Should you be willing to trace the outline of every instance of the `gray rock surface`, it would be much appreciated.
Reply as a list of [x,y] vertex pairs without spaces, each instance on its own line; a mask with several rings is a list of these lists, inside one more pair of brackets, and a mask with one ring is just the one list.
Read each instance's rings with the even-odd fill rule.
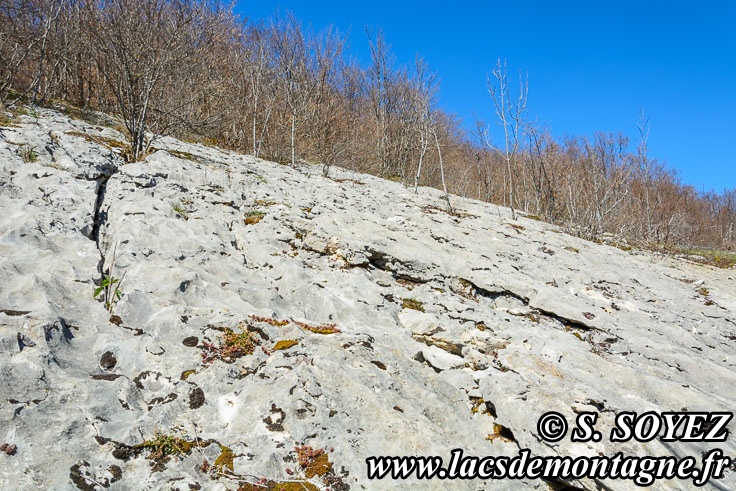
[[[289,167],[166,137],[155,144],[158,150],[142,162],[126,164],[102,138],[121,138],[115,130],[70,119],[52,110],[38,110],[40,118],[23,117],[18,127],[0,127],[0,443],[16,444],[15,455],[0,454],[0,482],[4,489],[237,489],[242,482],[303,480],[330,489],[422,489],[549,488],[545,481],[367,481],[365,459],[372,455],[449,456],[454,447],[472,455],[511,455],[526,447],[536,455],[699,455],[713,444],[652,442],[615,444],[607,441],[616,411],[733,411],[736,398],[736,287],[734,272],[623,250],[570,237],[551,225],[526,218],[511,222],[506,208],[453,197],[461,216],[445,214],[438,191],[423,188],[418,195],[399,184],[338,169],[325,179],[319,167]],[[537,434],[536,423],[544,411],[558,411],[572,423],[580,411],[598,411],[602,442],[545,444]],[[240,334],[241,328],[259,343],[251,355],[203,363],[209,345],[219,345],[228,329]],[[199,443],[158,465],[140,445],[159,434]],[[326,451],[332,469],[321,477],[300,466],[295,447],[304,445]],[[104,272],[112,272],[122,293],[109,312],[93,294]],[[569,484],[587,488],[634,489],[633,482],[581,480]],[[736,469],[708,486],[724,489],[736,487]],[[24,163],[18,149],[24,144],[35,146],[39,160]],[[689,489],[693,483],[670,481],[657,486]],[[732,437],[720,447],[732,457],[736,446]],[[512,433],[514,439],[496,438],[500,426]],[[289,348],[273,350],[284,339],[298,342]],[[325,330],[332,323],[340,332],[325,334],[306,329]]]

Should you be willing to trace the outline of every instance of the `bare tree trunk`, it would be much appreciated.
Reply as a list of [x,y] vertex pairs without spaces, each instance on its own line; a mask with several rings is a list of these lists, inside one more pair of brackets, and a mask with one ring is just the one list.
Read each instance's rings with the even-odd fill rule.
[[437,135],[436,130],[433,125],[432,130],[434,137],[438,154],[439,161],[441,174],[441,178],[444,194],[444,196],[448,206],[448,210],[450,214],[454,214],[454,212],[447,189],[445,177],[444,168],[441,150]]
[[296,116],[294,112],[292,112],[291,121],[291,164],[292,168],[295,168],[295,138],[296,120]]
[[[47,17],[44,22],[44,30],[40,50],[38,68],[36,77],[33,83],[33,88],[32,101],[35,105],[37,102],[37,98],[38,90],[43,73],[43,67],[48,36],[52,21],[52,17]],[[59,11],[61,8],[60,4]],[[55,15],[53,21],[56,17]]]
[[257,135],[257,122],[258,100],[257,96],[254,100],[254,106],[252,126],[252,142],[253,156],[258,158]]

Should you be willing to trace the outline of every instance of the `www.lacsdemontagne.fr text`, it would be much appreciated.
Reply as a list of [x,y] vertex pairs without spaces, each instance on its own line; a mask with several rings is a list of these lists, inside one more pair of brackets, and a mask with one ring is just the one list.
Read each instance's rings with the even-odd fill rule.
[[368,457],[366,461],[369,479],[407,479],[413,477],[420,480],[439,479],[530,479],[564,480],[588,478],[632,480],[637,486],[648,486],[659,480],[679,479],[692,481],[695,486],[703,486],[711,479],[722,479],[724,471],[733,463],[729,457],[725,457],[720,449],[713,449],[703,455],[699,462],[693,455],[679,458],[673,456],[651,457],[624,456],[620,452],[611,457],[603,456],[586,457],[552,456],[548,457],[532,456],[530,450],[522,448],[516,456],[488,456],[484,457],[464,456],[462,449],[453,449],[448,467],[443,466],[443,458],[438,456],[420,457],[406,456],[400,457],[382,456]]

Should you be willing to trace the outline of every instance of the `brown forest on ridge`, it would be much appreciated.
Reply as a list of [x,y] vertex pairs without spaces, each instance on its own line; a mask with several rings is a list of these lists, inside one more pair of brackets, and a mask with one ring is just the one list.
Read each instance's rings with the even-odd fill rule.
[[501,204],[556,224],[575,235],[596,241],[605,234],[653,247],[732,249],[736,246],[736,190],[704,193],[680,182],[675,172],[647,154],[648,121],[641,119],[637,141],[631,142],[621,134],[606,134],[558,139],[526,116],[527,81],[507,74],[505,64],[497,62],[488,77],[489,104],[496,109],[496,121],[476,121],[474,132],[465,131],[457,117],[437,108],[438,77],[419,56],[411,66],[398,66],[380,30],[366,30],[372,59],[363,67],[349,53],[344,35],[333,29],[315,32],[288,14],[263,23],[240,20],[230,8],[211,0],[4,0],[0,4],[0,101],[11,109],[21,102],[52,106],[60,101],[79,108],[100,110],[120,117],[129,140],[128,158],[140,159],[154,142],[151,135],[172,135],[201,141],[291,165],[308,162],[322,165],[325,175],[333,165],[399,180],[408,186],[434,186],[455,194]]

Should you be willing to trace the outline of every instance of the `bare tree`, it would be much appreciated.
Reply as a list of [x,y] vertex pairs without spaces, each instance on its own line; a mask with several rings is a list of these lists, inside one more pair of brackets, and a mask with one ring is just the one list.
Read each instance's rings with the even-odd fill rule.
[[[263,139],[263,134],[270,118],[272,105],[267,98],[274,80],[272,56],[265,27],[262,23],[252,25],[247,29],[241,68],[246,86],[246,97],[250,107],[252,130],[252,152],[255,157],[259,155]],[[261,112],[263,113],[262,131],[258,133],[258,119]]]
[[640,114],[640,120],[637,126],[639,134],[639,141],[637,148],[636,160],[643,180],[644,202],[644,215],[646,230],[646,236],[651,239],[653,230],[651,213],[650,190],[652,186],[653,172],[656,163],[648,157],[648,141],[650,126],[650,121],[645,116],[643,109]]
[[214,0],[5,0],[0,3],[0,99],[15,107],[18,102],[60,100],[85,108],[99,109],[122,116],[130,134],[130,158],[138,158],[161,133],[200,138],[295,165],[298,159],[321,163],[326,176],[334,164],[414,184],[415,193],[420,183],[441,189],[452,213],[450,191],[510,206],[512,218],[521,209],[562,225],[570,232],[592,240],[607,232],[664,247],[736,247],[736,195],[733,190],[704,192],[682,183],[675,171],[648,154],[649,121],[642,117],[636,146],[616,134],[560,139],[526,121],[527,81],[520,76],[517,95],[515,83],[508,81],[506,64],[499,61],[486,80],[500,129],[496,145],[492,145],[492,128],[479,122],[477,135],[467,135],[458,119],[435,107],[436,76],[418,62],[412,69],[396,63],[381,31],[368,31],[372,59],[364,67],[349,58],[343,38],[331,29],[317,33],[301,26],[292,15],[275,23],[246,24]]
[[29,90],[32,90],[32,100],[34,104],[38,102],[38,97],[40,86],[44,71],[44,64],[46,57],[48,38],[53,25],[55,23],[66,3],[66,0],[51,0],[42,4],[41,11],[41,16],[43,19],[39,35],[40,41],[39,45],[38,66],[37,72]]
[[[144,140],[149,125],[159,136],[177,128],[198,126],[206,122],[191,119],[192,109],[212,85],[208,84],[202,87],[192,87],[188,84],[198,72],[197,64],[208,63],[207,56],[213,54],[213,48],[223,33],[222,27],[229,17],[217,5],[201,0],[96,0],[87,13],[92,52],[97,68],[104,78],[115,99],[130,136],[130,158],[138,160],[151,143]],[[170,77],[173,72],[178,72],[176,85]],[[204,76],[197,81],[204,83]],[[161,91],[166,84],[168,91]]]
[[418,191],[418,186],[424,160],[433,131],[433,127],[430,114],[432,110],[433,101],[437,90],[436,85],[437,75],[428,71],[427,66],[423,59],[417,56],[415,64],[415,70],[412,93],[413,97],[414,120],[413,121],[418,140],[418,162],[417,169],[414,180],[414,187],[415,195]]
[[566,225],[569,231],[590,240],[596,239],[604,228],[607,220],[622,204],[629,195],[629,179],[633,170],[625,150],[629,141],[623,135],[596,133],[592,142],[585,138],[582,143],[583,153],[580,157],[576,174],[568,176],[567,187],[568,198],[567,207],[570,219]]
[[494,78],[487,77],[488,90],[493,100],[497,116],[504,135],[504,148],[500,149],[494,145],[487,139],[487,145],[492,148],[502,156],[506,163],[507,173],[507,184],[508,202],[511,209],[511,215],[515,220],[514,199],[514,189],[512,171],[512,162],[516,156],[520,146],[523,123],[523,117],[526,107],[528,91],[528,82],[522,79],[521,72],[519,78],[519,94],[516,100],[512,99],[508,82],[506,61],[502,64],[500,58],[492,73]]
[[16,90],[11,104],[16,102],[33,87],[33,84],[24,84],[18,79],[18,75],[31,75],[23,72],[24,66],[33,55],[37,45],[45,41],[50,25],[50,20],[45,14],[44,3],[33,0],[7,0],[0,3],[0,97],[5,101],[9,99],[11,87]]
[[278,77],[277,87],[289,111],[290,142],[291,166],[296,167],[296,136],[297,124],[304,116],[316,85],[309,69],[310,55],[308,41],[305,37],[300,24],[293,14],[289,13],[285,21],[280,21],[272,25],[272,41],[275,52]]
[[390,53],[390,49],[385,40],[383,33],[380,29],[375,32],[366,27],[366,33],[369,39],[371,54],[371,64],[368,69],[367,81],[368,85],[367,90],[372,106],[375,123],[376,144],[375,150],[381,173],[386,173],[388,167],[385,150],[387,129],[387,86],[391,83],[392,67],[393,59]]
[[335,29],[328,29],[319,35],[312,37],[314,60],[312,77],[317,81],[309,110],[311,123],[311,138],[314,147],[314,152],[323,169],[323,175],[327,176],[332,165],[336,164],[341,157],[349,149],[345,137],[348,132],[341,120],[345,120],[344,102],[339,93],[342,70],[342,54],[345,44],[345,39]]

